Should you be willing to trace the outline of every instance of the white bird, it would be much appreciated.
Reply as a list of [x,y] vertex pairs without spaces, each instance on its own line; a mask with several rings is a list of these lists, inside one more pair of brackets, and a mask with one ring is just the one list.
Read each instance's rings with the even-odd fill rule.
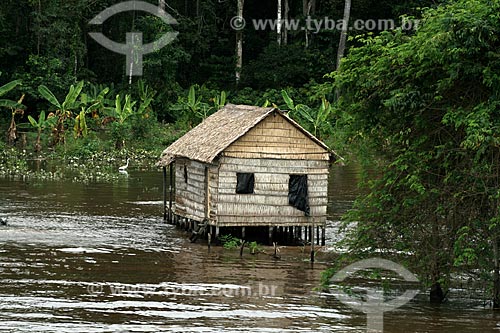
[[124,171],[128,168],[129,162],[129,158],[127,158],[126,165],[122,166],[119,167],[119,171]]

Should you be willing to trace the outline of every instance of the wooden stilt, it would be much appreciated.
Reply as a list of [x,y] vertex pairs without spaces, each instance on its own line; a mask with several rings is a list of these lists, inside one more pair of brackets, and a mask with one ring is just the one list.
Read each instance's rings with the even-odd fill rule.
[[245,240],[246,238],[246,232],[245,227],[242,227],[241,231],[242,235],[242,239]]
[[316,245],[318,245],[319,247],[320,243],[320,228],[318,225],[316,228]]
[[211,233],[209,232],[207,236],[208,246],[208,251],[210,251],[211,247]]
[[267,244],[272,245],[273,243],[273,228],[274,227],[270,226],[268,228],[268,234],[269,238],[268,241],[269,243]]
[[164,210],[163,219],[165,221],[167,221],[167,174],[166,167],[163,167],[163,212]]
[[311,262],[314,262],[314,255],[315,257],[314,248],[314,226],[313,224],[310,228],[311,240]]
[[307,233],[308,227],[306,227],[308,226],[304,227],[304,242],[307,243],[308,239],[308,235]]
[[170,165],[169,174],[170,172],[170,184],[169,189],[170,187],[169,204],[169,223],[172,224],[173,224],[173,211],[172,207],[173,203],[174,184],[174,166],[172,162]]
[[216,226],[215,237],[218,238],[219,237],[219,233],[220,231],[218,226]]
[[244,256],[243,255],[243,252],[246,241],[244,240],[243,240],[240,247],[240,257]]
[[326,235],[326,226],[323,226],[322,229],[321,244],[323,246],[325,246],[326,242],[325,237],[326,237],[325,233]]

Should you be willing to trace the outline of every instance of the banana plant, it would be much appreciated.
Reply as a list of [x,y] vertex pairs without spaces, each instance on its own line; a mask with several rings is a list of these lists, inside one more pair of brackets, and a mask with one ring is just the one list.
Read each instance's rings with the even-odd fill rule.
[[226,102],[227,96],[225,91],[221,91],[220,95],[214,97],[213,99],[215,110],[219,110],[225,106],[226,104]]
[[82,137],[86,137],[88,134],[88,128],[86,118],[86,114],[92,113],[96,108],[98,104],[99,103],[96,103],[86,108],[82,105],[80,113],[75,117],[73,131],[74,129],[74,137],[77,138]]
[[188,94],[188,98],[186,104],[186,106],[191,115],[192,114],[193,114],[197,116],[203,120],[207,118],[209,110],[209,108],[207,104],[201,101],[202,97],[200,96],[196,96],[196,94],[195,85],[192,85],[189,90]]
[[[17,129],[15,120],[15,116],[24,114],[24,107],[22,104],[25,95],[22,95],[20,99],[17,102],[12,100],[6,99],[0,99],[0,108],[9,108],[11,111],[11,120],[10,125],[7,131],[7,140],[11,145],[17,138]],[[4,95],[22,83],[21,80],[16,80],[8,83],[0,87],[0,97]]]
[[86,137],[88,133],[87,115],[90,115],[90,119],[95,119],[95,125],[97,126],[99,122],[100,115],[105,112],[106,108],[113,101],[106,99],[106,95],[109,93],[110,89],[109,87],[105,87],[91,86],[91,90],[88,94],[82,92],[80,96],[81,106],[81,111],[75,117],[73,130],[75,138],[82,137]]
[[150,88],[143,80],[139,80],[137,84],[140,101],[141,102],[138,109],[137,113],[144,118],[149,118],[150,114],[152,110],[151,105],[157,92],[156,90]]
[[99,88],[96,86],[92,86],[90,91],[87,93],[81,93],[80,100],[82,105],[85,106],[90,104],[92,106],[85,110],[85,114],[91,113],[91,117],[94,119],[98,119],[100,114],[105,110],[105,108],[113,102],[112,100],[106,99],[106,95],[110,92],[110,87]]
[[45,111],[42,111],[39,116],[38,121],[35,120],[32,116],[28,116],[29,123],[30,123],[33,128],[37,129],[37,136],[35,146],[35,152],[40,152],[42,148],[41,143],[41,135],[44,129],[53,126],[57,118],[53,117],[46,118]]
[[71,111],[79,109],[81,104],[77,100],[80,95],[83,88],[84,82],[80,81],[76,86],[72,85],[71,84],[70,89],[66,96],[64,101],[61,104],[49,88],[44,85],[40,85],[38,89],[39,93],[50,103],[57,109],[55,114],[57,121],[52,131],[53,133],[53,144],[56,145],[60,143],[64,143],[65,121],[71,117]]
[[[14,80],[0,87],[0,97],[1,97],[22,83],[22,81],[20,80]],[[18,103],[15,101],[10,100],[6,99],[0,99],[0,107],[7,108],[14,108],[18,107]]]
[[117,120],[120,124],[124,124],[130,117],[134,115],[135,111],[134,108],[137,102],[136,101],[132,101],[132,99],[131,95],[127,94],[128,95],[125,95],[124,103],[122,103],[122,97],[119,95],[116,96],[115,103],[115,107],[113,110],[113,115]]
[[328,118],[331,114],[333,110],[331,105],[324,96],[322,97],[321,104],[318,109],[313,109],[306,105],[301,104],[295,105],[294,102],[285,90],[282,90],[282,95],[285,102],[288,108],[290,108],[291,114],[292,117],[296,117],[305,122],[306,127],[308,127],[316,137],[320,138],[322,130],[329,125]]
[[106,109],[109,117],[105,121],[111,123],[111,134],[115,141],[115,149],[121,149],[125,144],[125,139],[129,130],[130,125],[129,123],[129,119],[134,116],[139,115],[135,108],[137,102],[132,100],[131,95],[127,94],[124,99],[119,95],[116,96],[115,102],[115,106]]

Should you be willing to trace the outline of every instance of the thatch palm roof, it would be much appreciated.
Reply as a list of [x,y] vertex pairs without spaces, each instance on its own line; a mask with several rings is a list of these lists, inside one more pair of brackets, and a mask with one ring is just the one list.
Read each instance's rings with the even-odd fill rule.
[[301,131],[312,140],[329,152],[334,154],[327,146],[279,110],[275,108],[271,107],[266,108],[253,106],[228,104],[223,108],[210,116],[197,126],[184,135],[163,151],[158,166],[167,166],[176,158],[181,157],[206,163],[210,163],[226,148],[245,134],[268,116],[274,112],[279,112],[287,120]]

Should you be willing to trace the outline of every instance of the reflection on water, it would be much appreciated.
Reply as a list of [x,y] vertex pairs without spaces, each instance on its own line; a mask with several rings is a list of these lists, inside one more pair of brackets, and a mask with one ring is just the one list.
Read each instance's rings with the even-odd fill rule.
[[[319,285],[320,273],[329,266],[328,254],[321,252],[313,267],[308,261],[308,251],[300,247],[281,248],[282,260],[276,260],[266,253],[251,255],[247,252],[241,259],[238,252],[215,247],[209,253],[205,244],[192,244],[187,241],[186,234],[161,221],[161,173],[131,171],[114,184],[77,184],[66,182],[19,182],[0,180],[0,215],[9,219],[9,226],[0,227],[0,332],[365,332],[366,317],[341,304],[333,297],[313,291]],[[424,294],[404,307],[385,315],[385,332],[488,332],[497,330],[498,315],[479,306],[448,304],[435,309],[427,305]],[[340,215],[348,209],[357,193],[356,182],[360,172],[354,167],[333,167],[331,174],[329,213],[331,218],[327,239],[329,246],[337,238],[334,231]]]

